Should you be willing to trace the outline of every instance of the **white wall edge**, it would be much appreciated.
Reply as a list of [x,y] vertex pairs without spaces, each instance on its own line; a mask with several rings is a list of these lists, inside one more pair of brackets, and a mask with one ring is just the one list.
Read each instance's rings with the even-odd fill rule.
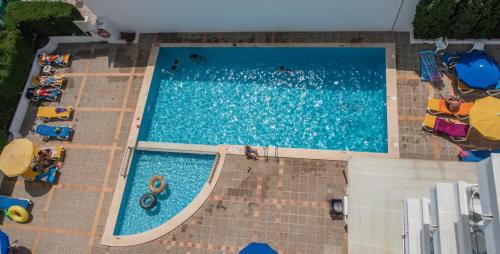
[[[452,39],[448,38],[447,40],[449,44],[474,44],[474,43],[479,41],[488,45],[500,45],[500,39],[465,39],[461,40],[457,39]],[[413,24],[410,28],[410,44],[435,44],[435,40],[433,40],[415,39],[414,35],[413,26]]]

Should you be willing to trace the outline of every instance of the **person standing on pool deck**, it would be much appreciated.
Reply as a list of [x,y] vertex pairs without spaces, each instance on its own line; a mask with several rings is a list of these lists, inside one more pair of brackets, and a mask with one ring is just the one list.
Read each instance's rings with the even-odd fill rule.
[[172,64],[171,69],[174,73],[175,71],[176,70],[179,63],[179,60],[177,59],[175,59],[173,65]]

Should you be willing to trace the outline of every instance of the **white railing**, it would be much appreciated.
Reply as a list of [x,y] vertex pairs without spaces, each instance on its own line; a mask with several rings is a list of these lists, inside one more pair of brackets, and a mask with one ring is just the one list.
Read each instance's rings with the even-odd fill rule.
[[127,147],[124,154],[120,168],[120,175],[124,177],[126,177],[128,174],[129,168],[129,164],[130,160],[133,155],[134,148],[129,146],[127,146]]

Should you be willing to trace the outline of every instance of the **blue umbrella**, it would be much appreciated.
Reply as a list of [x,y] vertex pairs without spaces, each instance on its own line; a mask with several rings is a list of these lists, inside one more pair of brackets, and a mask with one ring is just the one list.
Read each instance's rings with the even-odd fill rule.
[[495,85],[496,85],[500,78],[500,71],[498,65],[495,60],[483,52],[481,51],[473,51],[464,55],[456,66],[456,71],[459,79],[468,85],[469,87],[479,89],[486,89]]
[[278,254],[278,252],[273,249],[266,243],[262,243],[252,242],[240,251],[239,254]]
[[7,234],[2,231],[0,231],[0,254],[7,254],[9,252],[10,248],[10,242],[8,237]]

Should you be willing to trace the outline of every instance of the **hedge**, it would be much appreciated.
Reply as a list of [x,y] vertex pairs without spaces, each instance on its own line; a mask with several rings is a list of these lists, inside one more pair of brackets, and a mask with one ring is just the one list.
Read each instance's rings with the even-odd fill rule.
[[80,35],[83,33],[73,23],[74,20],[82,20],[83,18],[79,11],[71,4],[63,2],[52,2],[38,1],[34,2],[23,1],[19,2],[13,2],[8,5],[5,17],[7,23],[8,29],[17,28],[26,33],[35,33],[42,36],[69,35],[75,34]]
[[6,30],[0,32],[0,100],[1,104],[0,111],[0,149],[5,143],[10,123],[20,97],[20,94],[25,84],[29,74],[34,57],[35,48],[40,41],[46,41],[47,36],[62,35],[81,34],[81,32],[72,22],[83,18],[75,7],[70,4],[62,2],[44,2],[40,1],[34,2],[23,1],[9,3],[4,18],[6,22]]
[[6,135],[10,121],[14,112],[21,92],[25,84],[33,58],[32,38],[24,36],[20,30],[15,29],[0,32],[0,100],[2,104],[0,108],[0,148],[5,141]]
[[459,39],[472,38],[488,39],[495,38],[500,38],[500,1],[496,0],[421,0],[417,6],[415,18],[413,22],[415,37],[421,39],[434,39],[440,37],[446,37]]

